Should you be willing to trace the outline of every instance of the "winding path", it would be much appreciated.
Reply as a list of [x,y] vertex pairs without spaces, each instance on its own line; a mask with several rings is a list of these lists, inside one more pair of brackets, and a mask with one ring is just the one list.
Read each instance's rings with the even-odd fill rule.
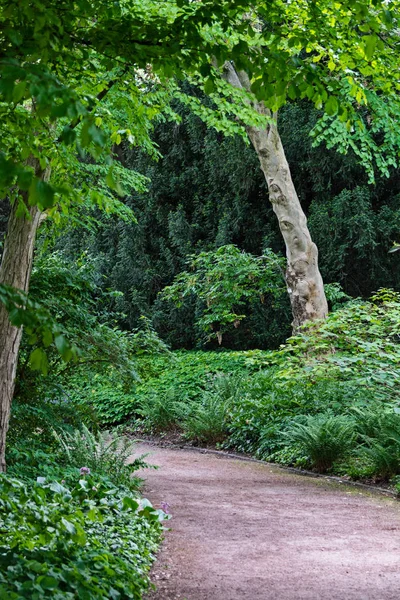
[[147,462],[161,466],[159,470],[147,470],[142,474],[146,478],[145,495],[158,507],[162,501],[168,502],[173,518],[167,524],[171,527],[152,573],[157,590],[149,595],[150,600],[396,600],[400,597],[400,504],[395,500],[368,494],[358,489],[336,485],[323,480],[297,476],[264,464],[221,458],[212,454],[202,454],[191,451],[157,447],[141,443],[137,445],[136,454],[148,453]]

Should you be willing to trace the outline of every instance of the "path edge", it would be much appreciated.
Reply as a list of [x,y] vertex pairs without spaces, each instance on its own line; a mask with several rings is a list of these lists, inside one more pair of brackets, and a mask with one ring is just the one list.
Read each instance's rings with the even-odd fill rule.
[[337,476],[320,474],[315,472],[297,468],[280,465],[276,463],[272,463],[234,452],[229,452],[202,447],[197,447],[186,444],[177,444],[160,440],[141,438],[134,438],[134,442],[157,446],[175,450],[183,450],[190,451],[201,454],[210,454],[218,456],[221,458],[238,460],[256,463],[289,473],[323,480],[345,486],[349,486],[357,488],[380,495],[390,497],[396,500],[400,500],[400,496],[394,491],[383,488],[377,486],[373,486],[353,481],[345,480]]

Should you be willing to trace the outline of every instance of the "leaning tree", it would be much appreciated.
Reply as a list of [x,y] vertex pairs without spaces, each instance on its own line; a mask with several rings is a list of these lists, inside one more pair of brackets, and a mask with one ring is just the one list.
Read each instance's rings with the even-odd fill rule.
[[[398,107],[396,1],[322,0],[289,3],[284,0],[171,0],[167,2],[147,0],[4,0],[0,10],[0,191],[12,203],[0,270],[0,298],[10,297],[11,289],[28,292],[36,232],[43,218],[64,219],[83,206],[98,206],[126,217],[127,212],[115,196],[94,188],[86,182],[83,167],[88,156],[98,166],[109,189],[121,194],[112,151],[125,137],[129,143],[152,151],[151,122],[166,103],[166,97],[177,91],[172,79],[190,76],[203,83],[207,93],[212,93],[221,69],[230,61],[228,71],[237,77],[236,100],[243,102],[235,115],[244,121],[265,170],[270,193],[288,249],[287,285],[291,295],[295,325],[326,314],[326,306],[316,260],[316,250],[307,232],[305,219],[293,188],[276,126],[276,112],[288,99],[307,98],[345,128],[336,135],[343,147],[351,143],[365,155],[372,146],[370,133],[384,124],[384,151],[390,153],[397,142],[390,125]],[[4,303],[0,309],[0,470],[5,470],[5,446],[21,333],[14,318],[10,324]],[[372,94],[381,112],[374,111],[369,132],[357,125],[360,106],[369,110],[368,96]],[[54,341],[63,353],[67,352],[59,335]],[[335,125],[329,121],[321,130],[320,137]],[[53,337],[46,332],[44,345],[52,343]],[[390,116],[384,98],[389,98],[392,109]],[[210,119],[211,124],[219,123],[219,114]],[[228,134],[237,127],[226,126]]]
[[[285,242],[287,259],[286,282],[292,308],[294,332],[306,322],[325,318],[328,308],[322,279],[318,266],[318,250],[310,235],[306,217],[299,201],[278,130],[278,111],[286,102],[307,99],[324,113],[314,132],[317,142],[325,141],[329,147],[337,146],[344,154],[350,147],[365,165],[372,181],[375,167],[388,176],[390,166],[397,166],[397,156],[400,148],[397,124],[399,115],[399,84],[396,72],[400,47],[398,32],[398,3],[373,0],[366,2],[347,0],[336,2],[320,0],[316,2],[274,2],[253,4],[253,11],[245,15],[253,39],[252,54],[222,63],[217,59],[223,79],[236,89],[243,91],[243,100],[265,119],[264,126],[246,125],[246,132],[256,152],[267,184],[269,196]],[[263,56],[264,63],[253,62],[254,51]]]

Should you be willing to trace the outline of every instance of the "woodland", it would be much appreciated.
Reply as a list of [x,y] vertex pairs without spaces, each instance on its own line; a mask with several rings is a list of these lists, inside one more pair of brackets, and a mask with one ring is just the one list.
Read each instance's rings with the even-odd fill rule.
[[400,494],[400,403],[398,373],[400,358],[400,153],[399,0],[251,0],[2,0],[0,12],[0,408],[0,599],[142,598],[149,586],[149,573],[169,511],[144,499],[136,471],[146,465],[143,457],[127,464],[134,437],[163,438],[176,442],[235,451],[267,461],[385,487]]

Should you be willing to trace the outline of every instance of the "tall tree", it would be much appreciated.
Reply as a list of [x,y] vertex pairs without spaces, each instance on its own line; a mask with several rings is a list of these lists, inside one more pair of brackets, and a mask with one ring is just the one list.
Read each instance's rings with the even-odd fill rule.
[[[367,104],[366,88],[370,86],[385,97],[398,91],[397,66],[393,50],[397,49],[396,16],[399,1],[320,0],[313,2],[226,0],[179,0],[167,2],[152,0],[58,0],[4,0],[0,12],[0,108],[1,120],[0,189],[11,201],[10,229],[5,242],[0,283],[28,288],[33,247],[38,220],[30,214],[33,208],[55,218],[86,202],[127,215],[114,196],[92,188],[85,180],[84,154],[89,155],[106,177],[107,185],[117,193],[121,191],[110,156],[114,145],[124,138],[151,151],[150,124],[166,99],[161,90],[170,88],[169,78],[191,74],[204,81],[206,91],[211,92],[217,76],[211,65],[214,56],[221,66],[229,59],[233,60],[238,71],[244,70],[251,79],[251,93],[273,113],[289,98],[307,97],[331,116],[339,115],[350,131],[358,105]],[[0,379],[6,382],[0,400],[1,448],[4,448],[20,336],[16,335],[12,353],[0,358]],[[0,333],[0,348],[9,348],[13,331],[5,326]],[[240,116],[250,125],[259,125],[260,121],[248,113],[245,105]],[[391,127],[385,130],[385,151],[394,145]],[[252,23],[254,11],[261,24],[255,33]],[[11,271],[18,264],[23,264],[23,274]],[[5,469],[4,456],[0,455],[0,469]],[[217,125],[220,119],[214,115],[210,121]],[[110,104],[102,108],[106,96]],[[26,239],[30,249],[26,259]],[[237,131],[233,124],[228,131]],[[359,135],[361,145],[366,141]]]
[[[269,195],[286,247],[287,260],[286,281],[292,308],[294,330],[309,320],[323,319],[327,314],[328,308],[318,264],[318,251],[307,226],[307,220],[298,198],[278,130],[277,111],[288,99],[307,98],[313,101],[316,107],[325,109],[325,117],[318,128],[319,140],[327,141],[330,147],[337,145],[344,153],[350,146],[365,164],[372,180],[374,176],[374,164],[388,176],[388,166],[396,165],[400,137],[392,134],[399,109],[398,96],[399,86],[396,77],[392,51],[400,48],[396,32],[398,3],[374,1],[363,3],[347,0],[335,3],[327,2],[272,3],[266,7],[259,4],[246,16],[265,61],[262,73],[251,64],[251,59],[226,62],[223,66],[223,78],[235,88],[244,91],[244,101],[251,104],[259,114],[267,118],[264,126],[246,126],[247,133],[256,152],[267,183]],[[381,147],[373,139],[378,130],[385,139]],[[360,105],[364,106],[368,115],[368,127],[361,117]],[[382,95],[386,98],[384,108],[381,99]]]
[[[318,250],[310,235],[305,214],[298,198],[277,126],[277,113],[273,113],[261,102],[253,102],[255,109],[269,118],[266,127],[247,126],[247,131],[252,144],[257,154],[267,184],[270,202],[278,219],[279,227],[285,242],[287,262],[285,277],[293,315],[292,327],[294,332],[305,322],[325,319],[328,313],[328,304],[325,296],[323,280],[318,267]],[[227,62],[224,69],[224,76],[229,83],[236,88],[250,92],[250,81],[246,73],[236,71],[232,63]]]
[[[59,0],[4,0],[0,12],[0,112],[1,116],[0,183],[1,197],[8,197],[12,205],[0,272],[0,286],[7,285],[26,292],[29,286],[35,238],[42,212],[57,219],[83,205],[92,205],[127,216],[124,206],[111,194],[90,185],[84,178],[91,170],[85,165],[89,162],[93,168],[97,162],[99,175],[104,174],[106,185],[118,194],[122,192],[112,160],[114,144],[119,144],[123,138],[152,152],[156,152],[150,138],[151,123],[168,96],[169,78],[209,68],[209,57],[217,46],[221,56],[227,55],[223,42],[209,38],[208,30],[217,27],[226,32],[232,22],[240,18],[247,4],[231,0],[196,2],[141,0]],[[15,377],[21,332],[9,324],[4,305],[0,309],[0,471],[5,469],[4,450]],[[144,184],[139,178],[130,179],[131,186]],[[108,105],[103,107],[105,97]]]

